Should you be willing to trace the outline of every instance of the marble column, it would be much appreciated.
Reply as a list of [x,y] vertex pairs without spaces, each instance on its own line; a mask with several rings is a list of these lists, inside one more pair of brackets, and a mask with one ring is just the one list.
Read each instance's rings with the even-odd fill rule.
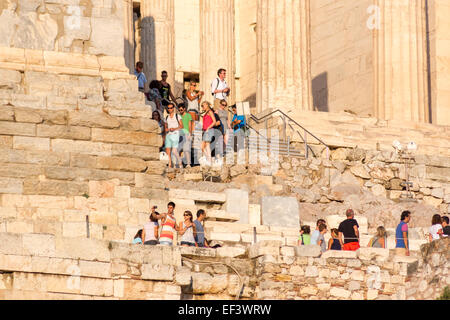
[[134,25],[133,0],[125,0],[124,3],[124,56],[126,65],[129,69],[131,74],[134,72],[135,58],[135,38]]
[[144,72],[148,80],[160,79],[161,71],[166,70],[168,73],[168,82],[173,84],[175,72],[174,49],[174,0],[142,0],[141,3],[141,61],[144,62]]
[[426,21],[425,0],[374,0],[379,9],[380,17],[380,28],[374,30],[374,41],[375,51],[374,58],[375,80],[375,114],[379,119],[394,120],[401,120],[421,122],[429,122],[427,78],[426,29]]
[[212,102],[211,88],[211,83],[217,76],[217,69],[222,68],[227,70],[226,80],[231,89],[230,95],[228,99],[229,104],[235,103],[235,47],[234,24],[234,0],[200,0],[200,87],[205,93],[205,100]]
[[291,110],[312,110],[311,78],[310,63],[310,17],[309,0],[258,0],[257,29],[258,67],[257,109],[259,112],[270,108],[280,108],[286,111]]

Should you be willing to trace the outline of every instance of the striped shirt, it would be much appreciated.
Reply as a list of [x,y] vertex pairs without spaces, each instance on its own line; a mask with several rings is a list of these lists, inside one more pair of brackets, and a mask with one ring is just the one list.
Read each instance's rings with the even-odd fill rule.
[[161,243],[161,241],[169,242],[173,242],[173,239],[175,230],[176,222],[175,218],[170,216],[171,215],[167,215],[165,221],[162,225],[162,227],[159,239]]

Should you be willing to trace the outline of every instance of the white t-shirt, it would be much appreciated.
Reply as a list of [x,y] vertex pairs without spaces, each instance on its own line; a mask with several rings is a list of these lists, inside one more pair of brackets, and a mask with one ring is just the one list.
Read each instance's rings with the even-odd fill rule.
[[214,94],[214,91],[217,90],[222,90],[228,88],[228,86],[225,80],[221,81],[220,78],[216,78],[212,81],[211,86],[211,92],[214,96],[215,99],[220,99],[220,100],[224,99],[226,100],[228,95],[226,94],[228,93],[221,92]]
[[[174,113],[173,117],[170,116],[170,113],[166,118],[166,122],[169,130],[170,129],[175,129],[179,128],[179,122],[177,121],[181,120],[181,117],[178,116],[178,114]],[[178,131],[174,131],[172,132],[168,132],[168,135],[177,134],[178,134]]]
[[432,239],[435,240],[441,239],[440,238],[440,237],[438,233],[436,233],[440,230],[442,230],[442,225],[440,224],[434,224],[436,225],[432,225],[429,229],[430,234],[432,235]]

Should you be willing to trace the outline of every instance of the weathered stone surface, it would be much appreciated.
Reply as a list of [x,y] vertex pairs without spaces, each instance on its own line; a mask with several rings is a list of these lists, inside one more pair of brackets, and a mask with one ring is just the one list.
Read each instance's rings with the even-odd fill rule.
[[40,124],[37,127],[37,137],[44,137],[64,139],[79,140],[90,140],[91,136],[91,132],[90,128],[73,126],[54,125]]
[[31,123],[20,123],[16,122],[0,121],[0,134],[7,135],[29,136],[35,136],[36,134],[36,125]]
[[14,136],[13,139],[13,146],[15,149],[28,150],[32,150],[49,151],[50,149],[50,139],[46,138],[29,137],[19,136]]
[[372,260],[374,259],[378,261],[384,261],[388,259],[389,255],[389,249],[379,248],[366,247],[362,247],[356,251],[358,258],[362,260]]
[[147,280],[172,281],[174,276],[174,267],[170,265],[148,264],[143,264],[141,270],[142,273],[141,278]]
[[133,158],[131,157],[139,158],[145,160],[159,160],[159,152],[158,147],[154,146],[142,146],[134,145],[116,144],[112,144],[111,153],[112,156],[125,157]]
[[302,246],[296,246],[295,249],[295,253],[297,257],[319,257],[321,254],[321,250],[320,246],[316,245],[306,245]]
[[197,201],[204,202],[222,203],[226,202],[226,194],[222,193],[209,192],[193,190],[173,189],[171,188],[169,191],[169,198],[174,199],[178,198],[181,199],[189,199]]
[[334,250],[329,250],[327,251],[322,253],[321,258],[340,258],[355,259],[357,258],[357,254],[356,251],[352,251]]
[[361,188],[359,185],[351,184],[341,184],[336,186],[331,189],[331,193],[327,197],[331,200],[343,201],[348,197],[352,195],[361,195]]
[[358,165],[350,167],[350,170],[355,176],[360,177],[364,179],[370,179],[371,177],[371,176],[364,166],[361,164]]
[[34,123],[40,123],[44,120],[43,119],[39,113],[35,111],[23,109],[15,109],[14,112],[15,121],[17,122]]
[[284,227],[288,227],[299,228],[299,213],[300,215],[297,199],[293,197],[278,197],[266,196],[261,198],[262,220],[262,224],[267,225],[279,226]]
[[108,129],[92,128],[92,141],[105,142],[116,143],[129,144],[149,146],[157,146],[161,145],[161,136],[155,133],[139,132],[120,130],[112,130]]
[[145,171],[147,168],[147,163],[143,160],[135,158],[115,157],[98,157],[96,166],[98,169],[102,169],[118,171],[141,172]]
[[98,142],[86,141],[82,141],[78,140],[78,141],[63,139],[51,139],[51,150],[55,152],[59,152],[85,154],[91,155],[104,156],[108,157],[111,156],[111,151],[112,147],[111,144],[107,144]]
[[68,124],[74,126],[81,126],[95,128],[105,128],[112,129],[120,127],[120,122],[116,118],[109,115],[105,113],[87,112],[70,112],[68,118]]
[[53,235],[37,234],[23,234],[23,249],[25,255],[42,256],[50,257],[55,255],[55,240]]
[[248,209],[249,205],[248,192],[244,190],[238,189],[226,189],[225,192],[227,201],[224,204],[224,208],[226,212],[232,215],[236,215],[240,217],[239,220],[240,223],[249,223],[249,211]]
[[52,195],[56,195],[73,196],[78,195],[80,196],[88,193],[88,184],[84,182],[61,181],[55,180],[41,180],[33,178],[28,178],[24,180],[23,193],[26,194]]

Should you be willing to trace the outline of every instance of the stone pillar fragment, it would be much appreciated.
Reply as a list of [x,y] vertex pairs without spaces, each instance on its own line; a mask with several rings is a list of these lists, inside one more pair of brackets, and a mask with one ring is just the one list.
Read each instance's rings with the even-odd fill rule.
[[135,38],[134,25],[133,0],[125,0],[124,3],[124,46],[125,44],[124,50],[125,64],[129,69],[131,74],[134,72],[135,58]]
[[258,69],[257,108],[259,112],[269,108],[281,108],[285,110],[312,110],[310,59],[310,19],[309,0],[258,0],[257,29]]
[[159,79],[161,71],[166,70],[169,77],[168,81],[173,83],[175,74],[174,51],[174,0],[141,0],[141,7],[142,18],[141,27],[141,61],[144,62],[144,72],[148,80]]
[[378,118],[390,120],[401,120],[421,122],[429,122],[430,118],[428,100],[427,77],[426,19],[425,0],[410,1],[406,0],[377,0],[376,5],[379,11],[380,28],[375,30],[375,52],[374,56],[375,78],[375,113]]
[[226,80],[231,90],[228,100],[229,105],[235,103],[235,47],[234,24],[234,0],[200,0],[200,87],[205,93],[205,99],[212,102],[211,88],[210,90],[211,83],[217,76],[217,69],[222,68],[227,69],[227,75]]

